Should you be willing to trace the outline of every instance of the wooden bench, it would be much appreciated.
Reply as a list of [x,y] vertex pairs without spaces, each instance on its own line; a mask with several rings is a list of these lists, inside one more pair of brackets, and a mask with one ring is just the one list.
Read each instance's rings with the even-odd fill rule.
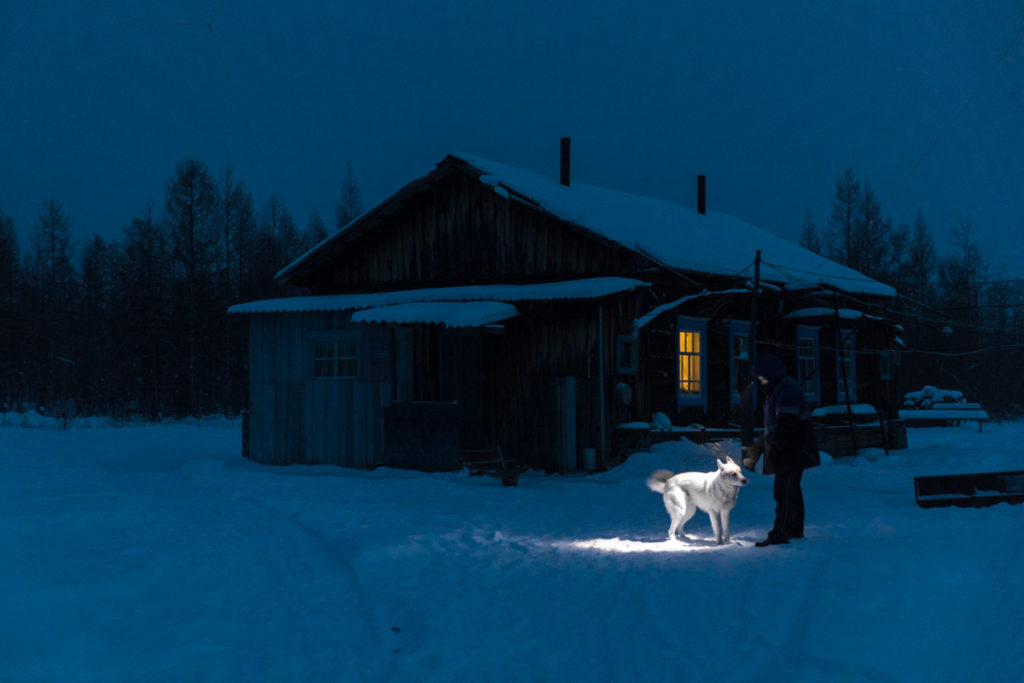
[[947,425],[960,422],[973,421],[978,422],[978,432],[982,431],[982,423],[990,419],[989,414],[976,403],[938,403],[927,409],[904,409],[899,411],[899,417],[909,425],[915,424],[923,426],[934,425]]
[[480,476],[487,475],[499,477],[504,486],[517,486],[521,467],[520,463],[505,458],[499,446],[497,445],[492,448],[472,449],[466,449],[460,450],[460,456],[464,466],[468,469],[471,476]]
[[914,477],[915,499],[918,505],[925,508],[953,506],[964,507],[983,507],[1005,502],[1012,504],[1024,503],[1024,471],[1001,472]]

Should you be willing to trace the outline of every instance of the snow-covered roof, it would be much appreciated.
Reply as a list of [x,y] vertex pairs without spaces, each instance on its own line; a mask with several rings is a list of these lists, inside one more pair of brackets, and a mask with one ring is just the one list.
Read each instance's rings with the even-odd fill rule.
[[811,288],[824,284],[851,292],[893,296],[895,289],[829,260],[773,234],[730,215],[712,212],[703,215],[692,209],[673,203],[579,183],[567,187],[534,173],[466,154],[454,156],[481,172],[481,181],[497,190],[503,188],[514,197],[528,200],[554,215],[655,259],[670,267],[684,270],[741,277],[753,277],[755,252],[760,249],[762,257],[761,277],[797,289]]
[[469,301],[457,302],[446,301],[442,302],[421,302],[384,306],[358,311],[352,315],[352,323],[426,324],[438,324],[453,328],[478,327],[500,322],[517,316],[518,312],[515,306],[507,303],[491,301]]
[[[642,254],[670,268],[694,272],[750,278],[754,275],[755,252],[760,249],[762,257],[761,279],[796,289],[809,289],[824,285],[855,293],[894,296],[894,289],[792,243],[770,232],[723,213],[709,212],[705,215],[677,204],[580,183],[564,186],[535,173],[468,154],[455,154],[448,158],[467,165],[478,173],[480,181],[501,196],[521,201]],[[281,278],[293,272],[326,245],[343,237],[363,222],[357,219],[282,269],[276,277]],[[388,203],[390,199],[364,215],[371,216]]]
[[431,288],[385,292],[276,298],[234,305],[228,309],[228,313],[245,314],[355,310],[427,302],[491,301],[504,302],[569,300],[598,298],[646,286],[645,282],[633,278],[613,277],[598,277],[545,283],[513,285],[480,285],[442,288]]

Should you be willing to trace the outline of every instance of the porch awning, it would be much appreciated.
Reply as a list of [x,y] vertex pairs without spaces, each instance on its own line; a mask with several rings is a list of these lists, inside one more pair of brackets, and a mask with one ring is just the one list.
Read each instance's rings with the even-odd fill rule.
[[358,311],[352,315],[352,323],[411,324],[436,324],[451,328],[479,327],[500,322],[517,316],[518,312],[515,306],[507,303],[490,301],[469,301],[465,302],[426,302],[390,305]]
[[861,310],[846,308],[839,308],[837,312],[836,308],[821,307],[811,307],[794,310],[783,317],[787,319],[816,324],[834,324],[838,315],[841,325],[872,324],[892,324],[891,322],[881,317],[869,314]]

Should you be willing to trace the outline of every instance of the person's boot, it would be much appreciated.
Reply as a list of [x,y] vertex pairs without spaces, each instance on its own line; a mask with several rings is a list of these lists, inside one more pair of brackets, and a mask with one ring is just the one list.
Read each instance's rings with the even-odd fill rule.
[[761,541],[755,543],[755,547],[765,547],[773,545],[788,544],[789,542],[788,538],[769,533],[768,537]]

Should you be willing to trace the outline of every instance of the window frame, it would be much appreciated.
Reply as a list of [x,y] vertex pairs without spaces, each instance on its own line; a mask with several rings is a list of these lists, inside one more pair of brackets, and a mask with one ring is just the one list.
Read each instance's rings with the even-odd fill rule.
[[[624,375],[627,374],[636,374],[637,370],[637,341],[632,334],[620,334],[616,336],[616,373]],[[622,362],[624,357],[627,358],[627,364]]]
[[[707,403],[707,358],[708,354],[707,333],[707,320],[682,316],[678,316],[674,343],[676,352],[676,376],[675,380],[677,403],[677,408],[700,406],[706,409]],[[679,348],[680,334],[684,332],[699,333],[699,351],[695,354],[686,354],[698,356],[700,376],[698,380],[699,384],[699,392],[683,394],[680,387],[682,380],[679,373],[680,359],[684,354]]]
[[[819,328],[811,326],[798,326],[797,331],[797,380],[807,402],[819,404],[821,400],[821,390],[822,384],[821,380],[820,359]],[[805,358],[802,353],[801,340],[811,340],[813,355],[809,360],[812,364],[812,368],[817,368],[817,372],[812,378],[814,382],[814,392],[809,392],[804,388],[805,376],[804,362]]]
[[[308,376],[315,381],[347,381],[356,380],[361,377],[363,368],[362,357],[362,330],[337,330],[317,332],[310,335],[308,371]],[[330,360],[333,364],[335,369],[333,374],[318,374],[318,362]],[[354,374],[338,374],[338,369],[342,361],[354,361],[355,366]],[[341,355],[338,343],[348,341],[354,342],[354,350],[353,355]],[[318,346],[325,343],[333,343],[335,348],[334,355],[328,356],[318,355],[320,350]]]
[[750,345],[751,338],[750,331],[750,323],[746,321],[739,321],[731,320],[729,327],[729,361],[730,393],[730,406],[740,406],[742,396],[737,385],[739,378],[737,374],[740,368],[741,358],[734,352],[734,339],[746,339],[747,367],[748,373],[752,365]]
[[[856,346],[856,332],[852,330],[839,328],[837,332],[836,341],[836,389],[837,403],[844,404],[849,400],[851,404],[857,402]],[[843,340],[847,339],[846,343],[849,347],[849,368],[847,376],[849,386],[844,394],[842,365],[845,356]]]

